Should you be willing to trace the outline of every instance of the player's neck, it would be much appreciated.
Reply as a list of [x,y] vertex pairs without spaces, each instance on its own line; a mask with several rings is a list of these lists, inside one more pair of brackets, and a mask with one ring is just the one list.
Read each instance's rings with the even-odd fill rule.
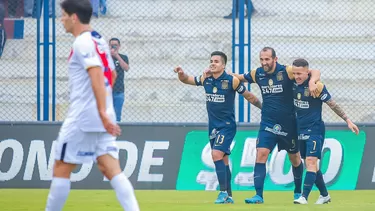
[[270,71],[266,73],[268,74],[273,74],[274,73],[276,68],[274,68]]
[[79,25],[78,25],[72,33],[74,37],[76,37],[87,31],[91,31],[91,26],[88,24],[81,24]]
[[222,72],[212,73],[212,77],[215,79],[219,78],[224,72],[225,71],[220,71]]

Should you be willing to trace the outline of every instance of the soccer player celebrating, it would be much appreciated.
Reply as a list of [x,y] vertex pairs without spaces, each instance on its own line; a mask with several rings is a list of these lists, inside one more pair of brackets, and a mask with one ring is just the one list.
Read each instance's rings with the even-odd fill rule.
[[296,82],[293,88],[294,105],[296,110],[298,130],[298,135],[300,142],[300,147],[301,157],[305,160],[306,172],[304,183],[302,196],[294,201],[295,204],[307,204],[308,197],[315,182],[321,194],[315,204],[324,204],[330,202],[331,200],[325,185],[322,174],[318,167],[317,163],[318,159],[321,159],[321,152],[324,144],[325,132],[325,125],[322,119],[322,102],[326,103],[332,110],[346,122],[348,126],[354,133],[358,134],[360,129],[350,120],[342,109],[332,98],[325,85],[321,82],[317,82],[318,92],[318,97],[315,98],[310,95],[308,81],[310,77],[308,73],[309,63],[304,59],[296,59],[293,63],[292,71]]
[[92,29],[89,24],[92,14],[92,7],[89,0],[65,0],[61,2],[62,16],[61,20],[67,33],[71,33],[75,38],[69,58],[68,63],[68,67],[70,98],[70,105],[67,116],[63,124],[59,133],[55,150],[55,160],[53,172],[53,177],[47,201],[46,211],[61,211],[69,194],[71,185],[70,178],[71,172],[75,169],[76,165],[94,161],[97,163],[100,170],[109,180],[116,193],[117,198],[124,210],[129,211],[139,211],[138,203],[134,194],[134,190],[129,180],[121,171],[118,156],[119,149],[116,144],[116,136],[120,135],[121,131],[119,126],[115,123],[115,114],[112,101],[112,90],[114,65],[110,55],[110,51],[105,39],[97,32]]
[[[260,53],[260,62],[262,66],[245,74],[232,74],[244,82],[257,83],[261,91],[263,102],[263,106],[261,114],[261,120],[257,143],[257,150],[256,161],[254,169],[254,183],[256,195],[251,198],[245,199],[245,203],[252,204],[257,204],[264,203],[263,194],[264,181],[266,176],[266,164],[269,154],[277,144],[279,150],[287,150],[291,162],[295,185],[294,194],[294,199],[298,199],[301,195],[301,190],[303,169],[303,165],[300,156],[297,135],[297,129],[293,103],[293,82],[294,78],[291,66],[282,65],[278,63],[275,50],[270,47],[264,47]],[[310,71],[312,76],[309,82],[312,93],[316,94],[316,86],[315,82],[319,80],[321,71],[315,70]]]
[[214,162],[217,176],[220,188],[220,192],[215,202],[216,204],[233,203],[231,187],[231,170],[230,172],[228,157],[231,153],[230,146],[236,134],[236,128],[234,104],[236,92],[242,95],[247,100],[255,106],[261,109],[262,105],[260,101],[253,94],[246,90],[246,87],[235,77],[226,73],[225,68],[227,60],[227,56],[223,52],[215,51],[211,55],[209,74],[204,74],[196,77],[187,75],[181,67],[177,67],[173,70],[178,74],[179,79],[182,83],[204,87],[206,95],[206,104],[209,121],[209,138],[212,151],[212,158]]

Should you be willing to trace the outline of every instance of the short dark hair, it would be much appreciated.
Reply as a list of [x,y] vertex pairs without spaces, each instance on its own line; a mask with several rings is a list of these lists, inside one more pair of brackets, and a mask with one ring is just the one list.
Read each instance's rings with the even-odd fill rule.
[[93,11],[93,9],[90,0],[63,0],[60,5],[61,5],[61,7],[69,16],[73,14],[76,14],[79,20],[82,24],[89,24]]
[[113,41],[117,41],[119,44],[120,46],[121,44],[121,43],[119,39],[114,37],[110,39],[109,42]]
[[309,65],[308,61],[302,58],[297,58],[299,59],[295,59],[293,62],[293,66],[298,67],[308,67]]
[[274,49],[275,48],[269,47],[264,47],[263,49],[262,47],[261,53],[263,51],[264,52],[270,50],[271,50],[272,54],[272,58],[275,58],[276,57],[276,53]]
[[226,54],[220,51],[215,51],[211,53],[211,57],[214,56],[220,56],[224,62],[224,64],[225,66],[227,62],[227,58]]

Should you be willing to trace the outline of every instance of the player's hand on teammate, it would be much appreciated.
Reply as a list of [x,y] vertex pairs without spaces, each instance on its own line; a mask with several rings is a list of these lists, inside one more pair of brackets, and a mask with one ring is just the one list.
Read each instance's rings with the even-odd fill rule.
[[319,97],[320,91],[319,92],[317,84],[313,82],[309,82],[309,89],[311,96],[315,98]]
[[349,119],[347,119],[348,128],[352,130],[351,131],[357,135],[359,134],[359,128],[356,126],[358,125],[356,125]]

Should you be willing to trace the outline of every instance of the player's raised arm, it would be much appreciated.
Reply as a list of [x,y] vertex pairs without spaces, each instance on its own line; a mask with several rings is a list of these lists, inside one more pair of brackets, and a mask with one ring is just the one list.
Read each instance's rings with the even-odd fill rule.
[[242,82],[247,82],[247,81],[244,76],[244,74],[231,73],[231,75],[237,78]]
[[309,90],[312,96],[315,97],[315,98],[319,96],[318,89],[317,85],[316,85],[319,80],[320,82],[320,78],[321,72],[318,70],[312,69],[314,70],[309,70],[310,77],[309,84]]
[[185,73],[183,69],[179,66],[177,66],[174,70],[175,73],[178,73],[178,77],[180,81],[186,84],[193,85],[197,85],[202,84],[202,76],[198,76],[198,77],[191,76]]
[[[317,82],[321,80],[320,79],[321,72],[318,70],[309,69],[310,78],[309,83],[309,90],[311,94],[311,96],[315,98],[319,96],[319,91],[317,86]],[[293,66],[287,66],[286,69],[288,76],[289,79],[293,80],[295,79],[293,74],[292,67]]]
[[358,127],[350,120],[342,108],[334,101],[323,83],[319,82],[317,84],[317,88],[318,92],[317,93],[319,98],[324,102],[339,116],[347,123],[349,129],[350,129],[355,133],[358,135],[359,131]]
[[246,91],[246,87],[241,83],[239,79],[235,77],[233,77],[233,89],[235,90],[240,94],[249,102],[255,106],[260,109],[262,109],[262,104],[256,96],[247,90]]
[[256,83],[255,74],[256,74],[256,70],[251,70],[251,71],[245,74],[240,74],[234,73],[230,74],[232,75],[239,79],[241,82]]

